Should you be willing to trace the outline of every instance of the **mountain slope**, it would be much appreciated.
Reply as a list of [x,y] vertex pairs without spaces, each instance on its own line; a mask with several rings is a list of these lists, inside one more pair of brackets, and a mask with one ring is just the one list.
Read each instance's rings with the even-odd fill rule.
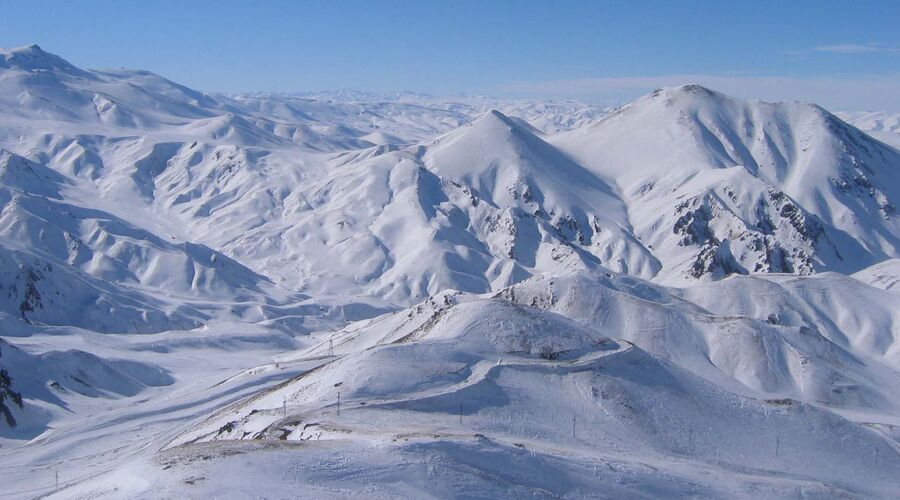
[[[166,463],[178,471],[198,453],[218,457],[203,471],[218,479],[240,465],[218,456],[238,449],[267,460],[278,471],[290,457],[265,454],[265,443],[299,443],[310,457],[338,447],[342,456],[360,458],[338,461],[331,472],[338,477],[358,469],[365,481],[385,485],[397,482],[368,478],[373,465],[361,466],[355,462],[381,461],[379,450],[386,449],[415,464],[441,451],[461,446],[479,459],[466,461],[466,477],[485,478],[475,486],[484,493],[540,491],[579,496],[612,486],[613,477],[637,477],[645,486],[630,485],[628,495],[659,482],[658,472],[667,477],[665,491],[682,496],[684,488],[714,496],[746,495],[764,476],[773,495],[792,495],[798,481],[819,483],[819,494],[878,494],[897,487],[884,475],[900,466],[897,451],[875,434],[832,414],[789,399],[767,400],[736,395],[709,383],[628,343],[610,338],[551,313],[495,299],[445,295],[428,303],[335,335],[329,343],[334,354],[314,370],[220,410],[192,425],[167,446]],[[596,472],[562,482],[544,466],[527,475],[516,474],[529,454],[544,464],[561,460],[596,465]],[[465,494],[472,481],[416,483],[421,472],[411,472],[408,478],[398,480],[411,491],[423,495],[444,487],[443,494]],[[297,483],[307,488],[318,488],[304,466],[297,471]],[[322,345],[294,355],[299,358],[321,356]],[[355,481],[343,481],[344,493],[359,491]],[[696,475],[700,469],[717,476],[713,483]],[[430,466],[453,468],[457,457]],[[280,487],[270,483],[262,488],[276,495]],[[790,470],[790,476],[772,475],[773,470]],[[154,483],[168,484],[169,479],[160,476]]]
[[900,259],[890,259],[871,266],[851,275],[857,279],[872,286],[888,290],[896,290],[896,286],[900,283]]
[[[696,86],[660,90],[602,118],[585,118],[578,130],[551,136],[499,111],[489,111],[476,118],[466,114],[483,108],[487,100],[438,105],[428,96],[407,96],[370,104],[338,96],[306,97],[265,95],[209,96],[142,71],[85,71],[33,46],[4,52],[3,96],[32,94],[63,108],[51,124],[44,115],[54,107],[13,105],[22,115],[0,119],[3,147],[75,178],[79,185],[99,195],[90,204],[138,226],[216,248],[288,288],[313,293],[373,293],[406,304],[448,287],[474,291],[492,290],[544,270],[602,265],[612,270],[675,284],[742,273],[838,271],[848,273],[897,255],[900,231],[893,209],[900,189],[895,174],[900,154],[854,129],[814,104],[745,102]],[[422,268],[420,253],[403,251],[442,232],[448,222],[411,229],[409,240],[386,243],[374,228],[391,226],[392,188],[383,180],[390,163],[425,168],[409,199],[424,200],[425,221],[441,202],[462,196],[487,203],[489,210],[457,205],[445,214],[465,213],[469,221],[453,219],[447,258],[467,263],[464,269],[435,258],[441,269]],[[387,201],[357,214],[358,186],[369,185],[367,196],[386,197],[372,189],[388,189]],[[341,240],[341,266],[329,266],[320,252]],[[527,116],[537,116],[531,107],[507,104]],[[544,111],[556,114],[561,107],[545,105]],[[107,111],[126,117],[107,121]],[[447,185],[437,189],[424,187],[438,181]],[[391,278],[403,284],[393,288],[385,283]]]
[[537,277],[505,289],[500,296],[514,302],[556,312],[587,327],[619,336],[718,385],[740,393],[772,398],[786,397],[839,409],[892,416],[900,406],[900,401],[887,388],[897,383],[900,365],[895,298],[891,293],[877,290],[840,275],[781,280],[737,276],[711,284],[699,284],[682,289],[669,289],[624,276],[579,274]]
[[[640,238],[668,247],[661,254],[689,254],[666,263],[663,274],[672,281],[709,273],[780,271],[806,273],[824,270],[849,272],[897,254],[900,226],[894,213],[900,194],[896,172],[900,165],[900,153],[872,139],[818,106],[799,103],[744,102],[695,85],[659,90],[624,107],[594,125],[557,137],[553,142],[622,192],[630,208],[629,216]],[[733,170],[724,186],[717,171]]]

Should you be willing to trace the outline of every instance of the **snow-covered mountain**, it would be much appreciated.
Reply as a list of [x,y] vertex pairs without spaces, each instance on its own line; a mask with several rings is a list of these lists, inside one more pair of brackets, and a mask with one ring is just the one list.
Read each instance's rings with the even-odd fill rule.
[[[372,493],[422,496],[477,491],[487,496],[540,491],[549,496],[666,495],[683,496],[700,490],[704,496],[749,496],[762,481],[772,495],[813,494],[883,495],[896,490],[897,451],[876,434],[835,415],[793,399],[750,397],[731,393],[645,351],[628,341],[608,339],[602,332],[617,330],[586,328],[552,312],[516,305],[504,300],[450,294],[409,311],[403,311],[336,334],[330,344],[316,346],[296,356],[322,356],[331,345],[333,356],[318,368],[228,407],[192,425],[164,447],[165,463],[176,466],[195,460],[198,453],[220,455],[268,442],[312,446],[294,472],[297,481],[319,494],[357,491],[359,482],[373,484]],[[247,462],[225,459],[199,470],[216,483]],[[290,454],[269,453],[266,467],[285,472]],[[538,281],[508,293],[547,294],[546,283]],[[265,478],[259,491],[278,492],[272,481],[277,475],[248,465]],[[697,479],[700,471],[717,476],[711,486]],[[167,491],[176,491],[174,480],[161,479]],[[745,353],[759,361],[763,348]],[[386,479],[380,476],[388,469],[400,469]],[[773,477],[772,470],[791,471]],[[312,463],[327,462],[326,470]],[[217,484],[209,491],[226,491]],[[567,303],[572,295],[557,297]]]
[[[498,288],[540,272],[602,264],[614,270],[669,283],[721,277],[730,273],[856,271],[897,254],[899,229],[893,211],[900,187],[892,174],[900,155],[814,105],[742,102],[696,86],[660,91],[568,132],[553,134],[496,110],[482,112],[484,101],[470,98],[457,106],[433,104],[436,98],[412,95],[368,103],[348,98],[323,101],[307,97],[270,95],[208,96],[143,71],[83,71],[33,46],[6,52],[2,96],[29,96],[55,104],[52,124],[46,107],[8,104],[18,112],[3,119],[4,148],[77,180],[76,185],[91,193],[91,204],[146,229],[215,248],[288,289],[317,294],[375,294],[404,305],[449,287],[474,292]],[[388,235],[380,228],[413,222],[393,208],[405,193],[422,214],[420,226]],[[426,266],[413,250],[434,244],[444,246]],[[549,107],[541,103],[524,115],[540,114]],[[111,119],[107,109],[133,117]],[[325,264],[336,256],[341,266]],[[505,105],[521,111],[522,103]]]
[[[0,52],[0,364],[24,399],[0,411],[0,465],[6,478],[0,494],[25,498],[56,492],[54,473],[62,471],[60,496],[181,496],[188,486],[199,496],[235,494],[282,496],[299,485],[319,496],[498,496],[540,492],[547,496],[737,496],[889,496],[899,489],[900,362],[899,253],[900,153],[884,135],[894,134],[889,114],[840,114],[856,127],[814,104],[743,101],[694,85],[658,90],[616,110],[578,103],[343,91],[296,94],[207,94],[142,70],[84,70],[34,45]],[[6,410],[20,425],[4,427]]]
[[755,272],[785,272],[805,274],[826,270],[850,272],[897,255],[900,230],[895,212],[900,193],[896,172],[900,153],[871,138],[818,106],[802,103],[744,102],[695,85],[657,91],[624,107],[598,123],[558,137],[554,142],[591,170],[618,187],[631,208],[629,215],[639,237],[664,257],[663,279]]

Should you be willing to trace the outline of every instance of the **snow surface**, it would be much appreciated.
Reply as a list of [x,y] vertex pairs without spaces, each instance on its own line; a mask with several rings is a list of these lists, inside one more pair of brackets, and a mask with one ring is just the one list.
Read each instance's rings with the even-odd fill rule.
[[695,85],[661,89],[615,110],[578,103],[338,91],[297,94],[207,95],[143,70],[84,70],[34,45],[0,51],[0,364],[25,402],[9,408],[18,426],[0,420],[0,496],[13,498],[404,497],[895,497],[900,488],[900,342],[900,242],[897,119],[888,113],[831,113],[814,104],[741,101]]
[[836,113],[840,118],[887,144],[900,149],[900,114],[896,113],[879,112],[842,112]]

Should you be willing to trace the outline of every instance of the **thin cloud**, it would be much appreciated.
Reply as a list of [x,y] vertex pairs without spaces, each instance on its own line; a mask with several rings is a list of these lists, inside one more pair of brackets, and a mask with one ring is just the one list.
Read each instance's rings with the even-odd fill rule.
[[861,111],[866,110],[900,111],[900,73],[886,75],[807,77],[706,74],[680,74],[653,76],[587,78],[528,82],[515,82],[492,89],[497,93],[523,97],[559,97],[583,99],[598,102],[615,102],[628,101],[659,87],[671,87],[692,83],[699,84],[727,94],[746,99],[759,99],[769,101],[796,101],[814,102],[833,110]]
[[837,54],[870,54],[875,53],[896,54],[900,54],[900,47],[893,46],[877,43],[864,44],[846,43],[844,44],[824,45],[811,49],[816,52],[823,52]]

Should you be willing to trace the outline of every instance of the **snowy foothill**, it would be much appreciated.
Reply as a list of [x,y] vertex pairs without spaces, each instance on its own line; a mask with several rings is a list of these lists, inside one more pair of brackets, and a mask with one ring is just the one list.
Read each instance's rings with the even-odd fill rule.
[[615,108],[572,102],[334,91],[293,94],[216,94],[197,91],[145,70],[84,70],[33,45],[0,51],[0,308],[0,409],[0,496],[7,498],[171,498],[522,497],[887,498],[900,492],[900,227],[900,127],[889,113],[833,113],[812,103],[745,101],[696,85],[664,88]]

